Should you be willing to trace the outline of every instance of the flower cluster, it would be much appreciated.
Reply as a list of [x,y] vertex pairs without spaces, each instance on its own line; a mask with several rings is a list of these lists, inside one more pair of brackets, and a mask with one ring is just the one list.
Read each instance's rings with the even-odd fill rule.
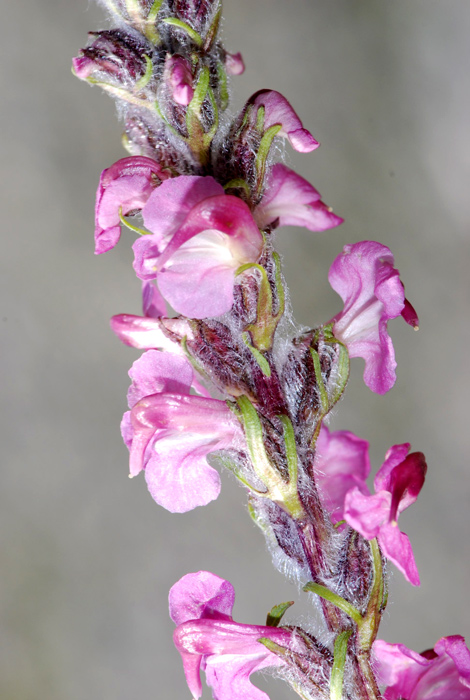
[[351,358],[364,358],[364,384],[380,395],[394,386],[396,363],[387,321],[401,316],[415,329],[419,318],[407,298],[391,250],[378,242],[364,241],[345,246],[330,268],[329,283],[343,300],[344,308],[323,325],[288,335],[281,324],[286,308],[286,289],[272,235],[279,226],[292,225],[321,233],[342,223],[312,185],[273,157],[273,144],[284,138],[297,152],[309,153],[319,146],[285,97],[273,90],[257,91],[232,120],[220,118],[228,103],[227,78],[244,70],[242,56],[226,52],[218,37],[221,7],[219,0],[104,0],[119,27],[90,35],[90,43],[73,62],[76,76],[103,87],[119,101],[125,124],[125,142],[130,154],[101,173],[95,209],[95,252],[101,255],[118,244],[123,226],[133,238],[134,270],[142,284],[143,316],[120,314],[111,319],[112,329],[124,343],[145,351],[129,371],[132,382],[120,431],[130,454],[130,477],[143,472],[152,498],[169,511],[181,513],[209,503],[221,492],[217,466],[228,467],[247,491],[251,516],[264,533],[276,564],[318,597],[327,632],[321,640],[300,626],[279,624],[290,603],[273,607],[264,626],[241,624],[232,620],[233,587],[208,571],[186,575],[170,591],[170,614],[176,625],[174,639],[193,698],[201,698],[201,670],[217,700],[266,700],[266,694],[251,684],[249,675],[261,669],[274,669],[302,698],[379,700],[383,685],[385,700],[470,699],[470,654],[461,637],[447,637],[423,655],[375,639],[387,599],[385,559],[395,564],[413,586],[420,582],[410,540],[398,527],[398,514],[415,502],[426,478],[426,458],[407,443],[391,446],[374,479],[374,495],[365,484],[370,472],[368,442],[346,431],[329,432],[324,421],[347,387]]

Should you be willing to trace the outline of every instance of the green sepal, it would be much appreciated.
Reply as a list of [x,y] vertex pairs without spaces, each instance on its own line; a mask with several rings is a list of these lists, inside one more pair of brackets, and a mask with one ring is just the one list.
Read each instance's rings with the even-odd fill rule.
[[178,28],[185,32],[200,49],[203,44],[203,40],[199,33],[194,30],[190,25],[183,21],[177,18],[173,18],[169,17],[171,18],[166,18],[162,21],[165,23]]
[[343,688],[344,670],[347,653],[348,641],[352,634],[351,630],[341,632],[336,638],[334,645],[334,659],[330,679],[330,700],[342,700],[343,696]]
[[278,418],[282,422],[284,430],[283,435],[286,453],[286,459],[288,467],[289,480],[289,484],[297,486],[298,478],[298,458],[295,437],[293,426],[288,416],[283,415],[279,415]]
[[145,26],[144,33],[147,38],[151,42],[156,45],[160,43],[160,37],[155,25],[156,23],[157,17],[163,2],[163,0],[155,0],[149,11],[149,12],[145,21]]
[[270,651],[278,656],[282,658],[290,658],[292,654],[289,650],[273,641],[270,638],[264,637],[257,639],[258,642],[262,644]]
[[258,181],[258,193],[260,193],[263,185],[266,168],[267,159],[273,140],[282,128],[282,124],[275,124],[268,128],[263,135],[261,139],[256,158],[256,166]]
[[146,70],[144,74],[136,83],[134,88],[134,92],[138,92],[144,88],[148,84],[152,77],[153,71],[153,63],[149,56],[148,57],[145,53],[144,56],[146,63]]
[[278,324],[284,312],[285,300],[284,289],[283,289],[279,256],[273,252],[273,258],[276,266],[275,281],[279,308],[276,314],[273,313],[273,295],[270,283],[265,268],[261,265],[257,263],[247,263],[239,267],[235,273],[236,276],[249,269],[257,269],[261,274],[261,279],[259,287],[256,322],[248,325],[246,329],[250,334],[252,338],[253,344],[260,352],[265,352],[271,349],[275,332]]
[[140,235],[148,235],[152,232],[148,231],[147,231],[135,226],[125,219],[122,213],[122,206],[120,206],[118,211],[120,222],[126,226],[126,227]]
[[304,518],[305,513],[298,494],[296,481],[286,481],[278,471],[271,463],[265,449],[262,426],[257,411],[247,397],[243,395],[238,397],[236,401],[241,412],[241,419],[244,429],[249,453],[254,470],[257,476],[265,486],[268,491],[257,495],[271,500],[279,505],[296,520]]
[[332,603],[346,614],[359,626],[363,623],[363,618],[359,610],[354,606],[343,598],[324,586],[314,582],[310,582],[303,587],[304,592],[311,592],[315,593],[324,599]]
[[204,51],[209,51],[217,35],[219,28],[222,11],[222,6],[220,2],[216,12],[216,13],[204,39]]
[[284,602],[273,607],[267,616],[266,622],[266,626],[278,627],[284,614],[294,603],[294,601]]
[[229,101],[229,96],[227,84],[227,75],[226,70],[222,62],[218,60],[217,65],[217,72],[219,83],[219,87],[220,101],[222,112],[227,108]]
[[249,334],[245,331],[242,335],[242,339],[256,361],[261,370],[264,375],[269,378],[271,375],[271,369],[269,363],[259,350],[251,345],[249,338]]
[[328,395],[323,379],[322,375],[320,358],[318,352],[312,348],[310,348],[310,352],[313,360],[316,383],[319,391],[322,410],[322,416],[324,416],[328,413],[330,406]]
[[387,602],[386,595],[384,588],[384,581],[381,552],[376,537],[369,542],[372,557],[373,577],[367,608],[359,631],[358,640],[358,645],[361,651],[369,651],[376,637],[382,614]]
[[231,180],[224,185],[224,190],[231,189],[231,188],[236,189],[243,189],[247,196],[251,198],[251,190],[248,184],[244,179],[240,178],[236,178]]

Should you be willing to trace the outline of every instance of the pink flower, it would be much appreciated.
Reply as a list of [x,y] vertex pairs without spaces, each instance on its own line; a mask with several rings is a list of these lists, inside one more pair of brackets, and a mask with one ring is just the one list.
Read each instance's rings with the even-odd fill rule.
[[260,228],[264,229],[278,219],[278,225],[282,226],[289,225],[305,227],[312,231],[322,231],[340,225],[344,221],[332,212],[330,208],[321,201],[319,192],[306,180],[282,164],[275,164],[271,171],[265,193],[260,203],[254,211],[254,217]]
[[456,635],[441,638],[433,649],[419,654],[400,644],[389,644],[381,640],[374,641],[373,652],[376,662],[375,667],[379,682],[385,685],[384,700],[470,700],[470,652],[463,637]]
[[365,241],[351,245],[346,245],[342,254],[335,259],[329,271],[329,280],[331,285],[344,301],[344,310],[334,317],[333,334],[347,346],[350,357],[361,357],[365,359],[364,381],[371,390],[380,394],[386,393],[394,385],[396,378],[395,370],[396,364],[393,345],[387,331],[387,321],[400,315],[411,325],[417,327],[418,319],[413,308],[405,298],[404,289],[397,270],[393,267],[394,259],[390,250],[385,246],[372,241]]
[[178,104],[185,106],[189,105],[194,95],[193,83],[193,79],[190,67],[187,61],[183,58],[179,56],[168,56],[166,62],[165,67],[168,77],[168,83],[170,87],[174,101]]
[[140,279],[157,279],[159,288],[165,298],[177,312],[192,318],[201,318],[220,315],[232,307],[235,271],[244,263],[257,261],[262,249],[263,239],[247,205],[239,198],[224,194],[223,187],[210,177],[180,176],[164,183],[152,193],[142,211],[145,225],[154,235],[141,237],[134,245],[135,260],[134,267]]
[[123,438],[130,452],[130,475],[135,477],[143,468],[149,490],[155,501],[171,512],[185,512],[214,500],[220,492],[220,479],[218,473],[207,463],[206,456],[210,453],[244,443],[243,433],[238,421],[223,401],[190,395],[190,389],[194,382],[193,370],[186,358],[150,350],[134,363],[129,373],[133,381],[128,393],[129,412],[125,413],[121,426]]
[[305,153],[313,150],[320,145],[313,137],[308,130],[304,129],[300,119],[286,98],[282,96],[279,92],[271,90],[260,90],[251,97],[248,103],[253,105],[257,108],[263,106],[265,110],[265,114],[263,130],[266,131],[272,126],[280,124],[282,128],[277,135],[288,139],[291,145],[296,151]]
[[334,523],[346,520],[349,525],[367,539],[377,539],[385,556],[396,565],[413,585],[419,585],[420,581],[412,549],[407,535],[399,530],[397,523],[399,513],[415,502],[424,482],[427,467],[423,453],[409,453],[410,444],[394,445],[387,453],[383,464],[374,480],[375,495],[370,495],[366,482],[370,469],[367,442],[346,431],[330,432],[322,426],[316,449],[315,472],[322,500]]
[[187,683],[194,699],[198,700],[202,694],[200,671],[205,670],[207,683],[212,689],[214,700],[268,700],[268,696],[250,683],[249,676],[260,669],[286,666],[286,661],[276,655],[259,642],[259,638],[268,638],[282,647],[292,649],[296,642],[292,631],[280,628],[242,624],[234,622],[231,615],[234,602],[234,590],[230,583],[209,572],[201,571],[184,576],[172,587],[169,594],[170,616],[177,625],[174,634],[174,643],[181,655]]
[[142,209],[151,193],[158,184],[168,176],[161,168],[157,162],[149,158],[141,156],[132,156],[120,160],[110,167],[102,172],[96,197],[95,216],[95,253],[100,254],[108,251],[116,245],[120,238],[121,228],[119,213],[121,208],[123,216],[133,211]]

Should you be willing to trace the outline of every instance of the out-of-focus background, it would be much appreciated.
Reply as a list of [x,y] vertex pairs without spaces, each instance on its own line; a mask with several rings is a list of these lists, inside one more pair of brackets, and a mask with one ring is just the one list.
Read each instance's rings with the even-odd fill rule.
[[[126,407],[127,371],[137,353],[119,344],[107,326],[111,314],[139,311],[140,286],[131,268],[130,237],[105,257],[93,257],[93,204],[99,173],[123,155],[113,101],[70,75],[70,60],[86,42],[87,31],[107,26],[100,9],[85,0],[41,0],[3,4],[1,25],[2,175],[1,335],[2,339],[2,482],[0,494],[0,697],[6,700],[144,700],[189,698],[178,654],[173,648],[166,601],[169,587],[185,573],[205,568],[232,581],[236,590],[235,618],[262,625],[268,608],[281,601],[303,597],[273,569],[262,538],[247,515],[243,490],[225,476],[220,500],[186,515],[171,515],[152,502],[143,479],[127,480],[127,453],[119,434],[119,422]],[[470,482],[468,408],[470,167],[469,116],[469,55],[470,3],[458,0],[225,0],[224,38],[229,51],[242,51],[247,73],[233,81],[233,112],[258,88],[274,88],[286,95],[322,147],[306,157],[286,150],[288,163],[311,181],[347,223],[325,234],[285,228],[277,237],[297,319],[309,326],[329,319],[342,305],[327,283],[328,268],[345,243],[374,238],[392,248],[409,297],[419,312],[422,329],[416,334],[399,319],[390,324],[398,361],[398,382],[388,396],[376,397],[362,383],[362,360],[353,361],[351,385],[336,413],[332,427],[350,429],[371,441],[374,470],[391,444],[407,441],[428,455],[428,480],[418,502],[401,517],[414,548],[423,586],[416,590],[393,570],[389,608],[380,635],[421,652],[442,636],[460,632],[470,638]],[[285,685],[259,678],[257,682],[276,700],[293,696]],[[297,602],[288,619],[303,615],[307,606]]]

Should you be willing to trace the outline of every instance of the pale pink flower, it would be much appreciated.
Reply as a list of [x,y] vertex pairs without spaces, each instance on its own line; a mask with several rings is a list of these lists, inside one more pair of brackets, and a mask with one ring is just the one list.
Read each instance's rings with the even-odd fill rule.
[[387,330],[387,321],[401,315],[412,326],[417,327],[418,319],[413,308],[405,298],[404,288],[399,276],[399,272],[393,267],[394,259],[390,250],[385,246],[372,241],[364,241],[351,245],[345,245],[342,254],[335,259],[329,271],[329,280],[331,285],[344,301],[344,310],[333,318],[333,332],[336,338],[345,344],[351,357],[361,357],[365,360],[364,381],[371,390],[380,394],[386,393],[394,385],[396,378],[395,370],[396,364],[393,345]]
[[132,156],[121,159],[109,168],[103,171],[101,175],[96,197],[95,216],[95,253],[99,254],[109,251],[118,243],[121,233],[121,223],[119,214],[126,215],[131,212],[142,209],[151,193],[160,182],[168,177],[156,161],[142,156]]
[[187,683],[194,700],[198,700],[202,695],[200,672],[205,671],[207,684],[212,688],[214,700],[269,700],[265,693],[250,683],[250,675],[262,669],[286,666],[286,661],[273,653],[257,640],[267,638],[289,650],[297,645],[293,631],[281,628],[241,624],[233,621],[231,614],[234,602],[234,590],[229,582],[209,572],[201,571],[183,577],[171,588],[169,596],[170,616],[177,625],[174,634],[175,645],[181,655]]
[[135,363],[129,373],[133,381],[128,393],[128,402],[131,410],[125,413],[121,426],[123,438],[130,452],[130,475],[135,477],[143,468],[149,490],[155,501],[171,512],[185,512],[214,500],[220,492],[220,478],[216,470],[209,466],[205,457],[210,453],[244,444],[243,432],[238,421],[224,401],[191,395],[190,390],[194,382],[193,369],[186,358],[150,349]]
[[152,193],[142,212],[145,225],[153,234],[137,240],[134,245],[135,260],[134,269],[141,279],[157,279],[159,288],[165,298],[177,312],[192,318],[201,318],[220,315],[231,309],[236,270],[243,264],[257,261],[262,249],[263,239],[247,205],[239,198],[224,194],[223,187],[210,177],[180,176],[164,183]]

